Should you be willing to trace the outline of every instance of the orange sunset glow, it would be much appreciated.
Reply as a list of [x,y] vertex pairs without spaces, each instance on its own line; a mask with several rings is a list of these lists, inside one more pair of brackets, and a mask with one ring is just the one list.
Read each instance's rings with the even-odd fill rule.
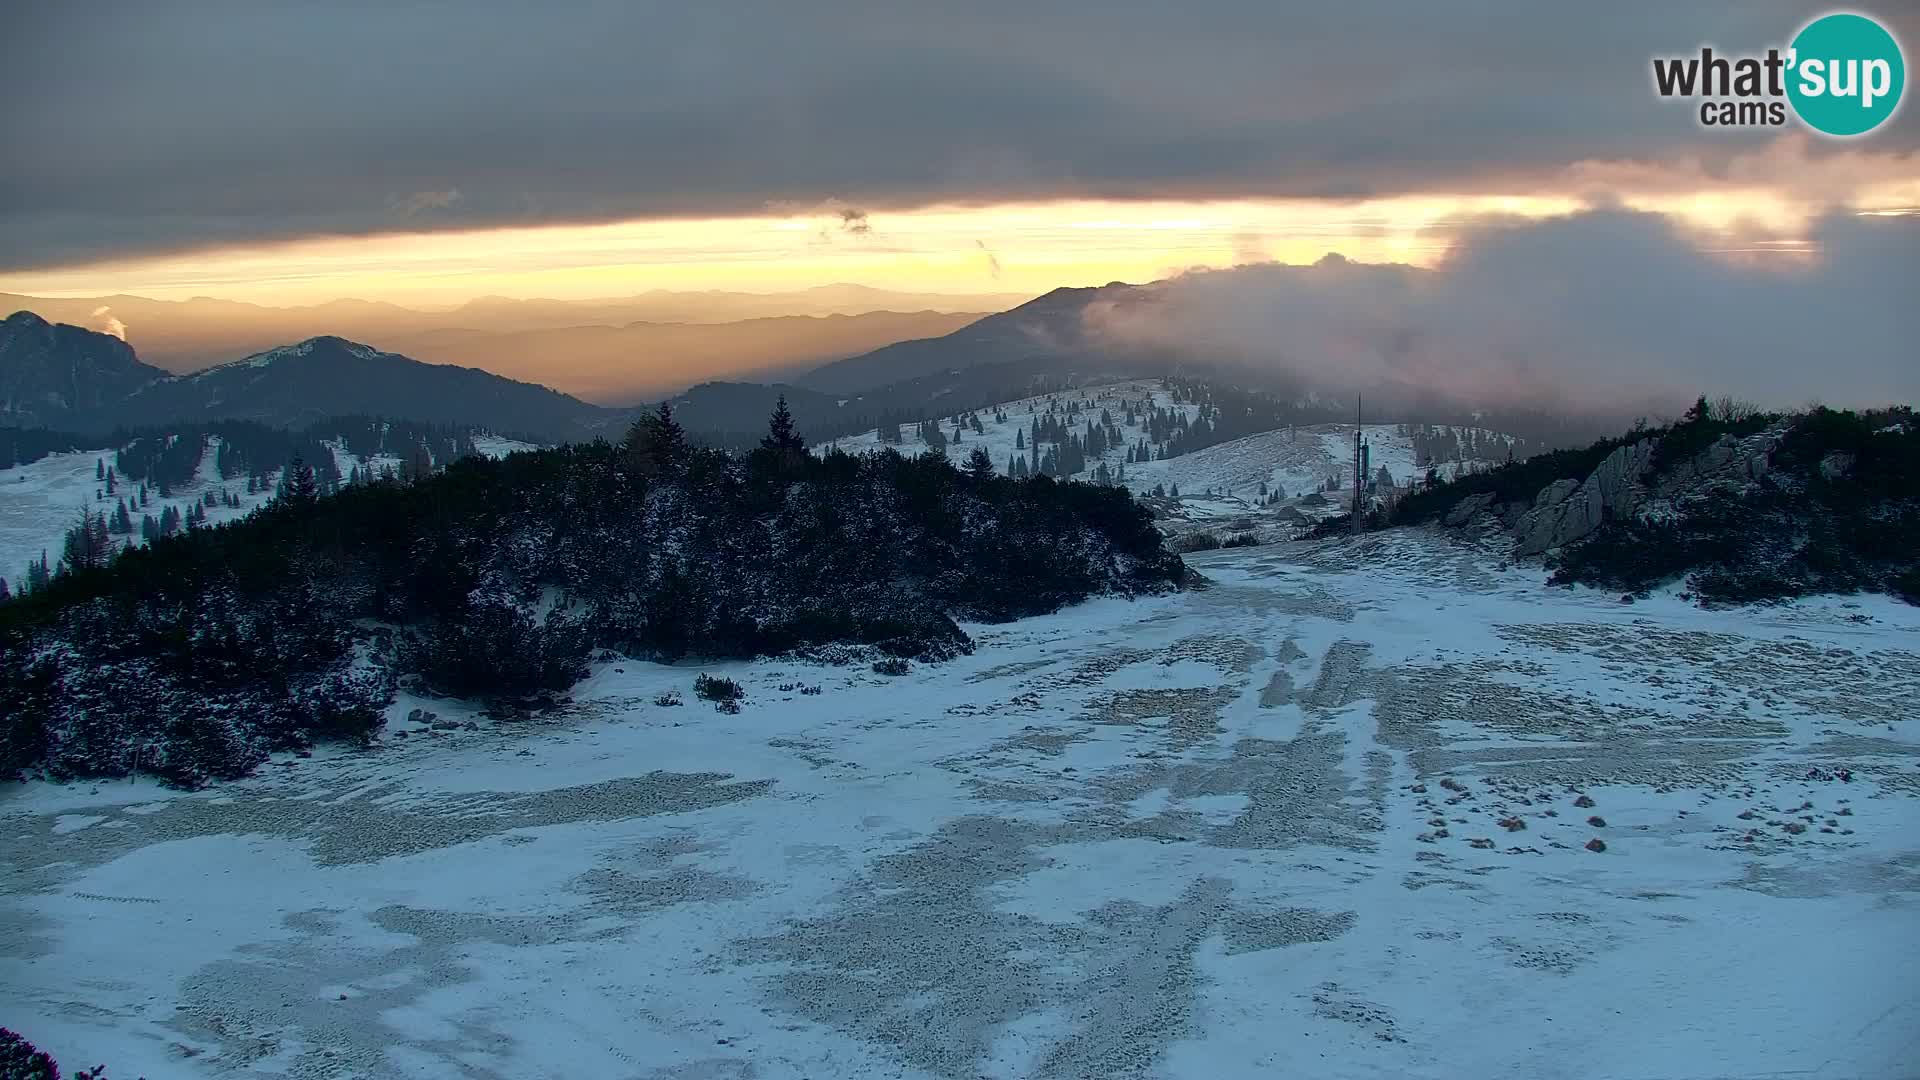
[[[1056,286],[1154,280],[1188,269],[1262,262],[1309,263],[1331,252],[1359,261],[1432,265],[1444,255],[1457,228],[1488,216],[1540,219],[1572,214],[1608,197],[1631,208],[1668,214],[1696,230],[1709,248],[1729,234],[1792,249],[1810,210],[1789,188],[1740,183],[1684,190],[1613,190],[1602,196],[1562,193],[1404,195],[1372,200],[1068,201],[874,211],[851,226],[833,206],[810,212],[319,238],[126,259],[0,275],[0,291],[55,297],[134,294],[162,300],[206,296],[273,305],[310,304],[342,297],[371,297],[417,305],[452,305],[482,294],[580,299],[661,289],[775,292],[834,282],[950,294],[1043,292]],[[1864,183],[1844,201],[1851,210],[1885,213],[1920,204],[1919,176]]]

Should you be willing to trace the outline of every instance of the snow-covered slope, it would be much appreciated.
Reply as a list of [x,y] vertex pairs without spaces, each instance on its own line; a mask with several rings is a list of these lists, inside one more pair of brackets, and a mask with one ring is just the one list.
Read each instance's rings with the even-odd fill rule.
[[1007,626],[975,627],[976,654],[899,678],[777,660],[708,667],[747,686],[740,715],[717,714],[689,692],[698,668],[603,662],[558,716],[496,725],[458,702],[401,699],[378,750],[330,750],[194,795],[131,782],[14,788],[0,805],[8,851],[0,891],[0,1017],[62,1058],[152,1077],[888,1077],[1451,1078],[1605,1080],[1708,1076],[1899,1077],[1917,1060],[1920,877],[1920,610],[1882,599],[1801,603],[1734,614],[1541,588],[1541,576],[1423,534],[1393,533],[1349,547],[1270,547],[1196,557],[1212,589],[1134,602],[1108,600]]
[[[1100,456],[1089,456],[1083,480],[1103,461],[1136,495],[1178,488],[1179,498],[1165,507],[1174,516],[1203,520],[1263,513],[1261,485],[1284,492],[1286,503],[1314,516],[1344,510],[1352,500],[1352,424],[1315,425],[1252,435],[1166,459],[1126,465],[1127,443],[1143,437],[1143,428],[1124,424],[1125,402],[1144,402],[1194,418],[1199,408],[1191,403],[1176,404],[1156,380],[1128,380],[1017,400],[979,411],[983,434],[965,428],[954,442],[952,416],[939,417],[948,440],[944,455],[962,465],[975,447],[986,447],[1000,473],[1007,473],[1011,456],[1030,457],[1032,449],[1016,447],[1016,437],[1029,434],[1035,417],[1046,417],[1051,402],[1090,399],[1093,407],[1079,416],[1081,426],[1107,408],[1120,426],[1123,443]],[[1384,466],[1401,488],[1423,477],[1426,469],[1417,466],[1413,441],[1395,425],[1372,425],[1362,428],[1369,447],[1369,480]],[[886,445],[875,432],[839,439],[815,450],[822,453],[833,446],[854,454],[892,447],[911,456],[930,450],[908,425],[904,443]],[[1330,482],[1337,486],[1326,492],[1327,507],[1297,507],[1299,497],[1324,489]],[[1438,464],[1436,471],[1446,478],[1469,466],[1457,461]],[[1008,418],[1003,424],[995,420],[996,412]]]
[[[51,566],[61,559],[65,533],[76,525],[83,511],[112,514],[121,499],[135,496],[139,485],[119,478],[116,494],[105,494],[104,483],[95,476],[97,462],[112,467],[118,447],[51,455],[38,461],[0,471],[0,574],[16,589],[24,578],[27,565],[45,554]],[[138,509],[136,496],[128,508],[137,528],[131,536],[115,536],[116,543],[137,545],[142,542],[137,526],[142,512],[158,518],[167,505],[183,514],[208,492],[234,494],[242,503],[238,509],[221,504],[205,508],[210,526],[241,517],[271,498],[272,490],[247,494],[245,481],[222,481],[215,465],[219,437],[208,436],[209,444],[193,481],[173,490],[171,498],[163,500],[150,493],[148,507]]]
[[[0,470],[0,576],[16,589],[24,579],[27,565],[46,554],[50,566],[59,562],[66,532],[76,524],[83,509],[96,513],[113,513],[120,499],[137,491],[139,484],[118,479],[116,495],[105,495],[103,482],[95,478],[96,463],[112,466],[119,447],[54,454],[28,464]],[[145,510],[129,507],[137,529],[129,536],[115,536],[116,543],[137,545],[142,542],[137,526],[142,512],[158,518],[168,504],[184,514],[191,505],[209,492],[233,494],[242,504],[237,509],[222,504],[206,507],[207,523],[212,526],[244,516],[273,497],[274,485],[249,495],[245,479],[221,480],[216,465],[220,437],[210,435],[193,482],[173,490],[168,500],[151,494]],[[399,467],[399,458],[387,454],[365,461],[336,447],[334,457],[343,477],[355,467]],[[536,446],[496,436],[480,436],[473,439],[477,452],[497,457]]]

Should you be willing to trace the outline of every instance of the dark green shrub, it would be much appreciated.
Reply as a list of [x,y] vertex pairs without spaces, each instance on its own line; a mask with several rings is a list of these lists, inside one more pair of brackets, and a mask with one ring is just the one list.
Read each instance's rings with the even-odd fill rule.
[[6,1028],[0,1028],[0,1080],[62,1080],[58,1066],[50,1056],[40,1051],[24,1037]]
[[696,696],[704,700],[719,702],[728,702],[737,701],[745,696],[744,688],[734,680],[724,677],[715,678],[703,673],[697,677],[694,686]]

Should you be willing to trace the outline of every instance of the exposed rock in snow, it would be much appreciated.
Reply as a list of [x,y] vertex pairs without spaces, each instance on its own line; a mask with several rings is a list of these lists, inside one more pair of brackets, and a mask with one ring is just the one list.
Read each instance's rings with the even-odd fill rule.
[[1464,498],[1449,511],[1443,519],[1443,523],[1450,527],[1463,526],[1492,504],[1495,498],[1494,493],[1479,493]]
[[1613,450],[1582,484],[1567,478],[1553,482],[1541,491],[1532,510],[1526,513],[1516,525],[1515,556],[1537,555],[1587,536],[1609,517],[1622,518],[1634,512],[1640,481],[1651,465],[1655,439],[1645,439]]

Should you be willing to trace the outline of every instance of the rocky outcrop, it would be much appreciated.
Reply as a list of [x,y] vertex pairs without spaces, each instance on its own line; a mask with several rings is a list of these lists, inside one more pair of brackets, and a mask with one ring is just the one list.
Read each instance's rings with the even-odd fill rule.
[[1540,491],[1533,508],[1523,515],[1515,527],[1515,556],[1537,555],[1587,536],[1610,517],[1621,518],[1633,513],[1641,479],[1651,466],[1655,439],[1645,439],[1616,449],[1582,482],[1562,478]]
[[1478,493],[1460,500],[1442,519],[1444,525],[1451,527],[1460,527],[1465,525],[1481,512],[1491,505],[1495,497],[1492,493]]
[[1662,495],[1697,487],[1702,482],[1740,486],[1757,479],[1770,471],[1773,451],[1778,445],[1785,428],[1772,428],[1746,437],[1725,435],[1685,461],[1677,463],[1664,471],[1658,486]]
[[[1540,555],[1588,537],[1608,521],[1640,515],[1663,515],[1709,487],[1744,488],[1768,473],[1785,427],[1780,426],[1742,437],[1724,436],[1683,461],[1662,463],[1660,476],[1651,476],[1659,438],[1652,436],[1615,448],[1584,479],[1561,478],[1540,489],[1532,499],[1502,500],[1490,492],[1464,497],[1439,519],[1443,525],[1457,529],[1478,523],[1490,529],[1497,526],[1512,534],[1515,557]],[[1851,464],[1843,455],[1832,455],[1820,467],[1830,477],[1844,474]]]

